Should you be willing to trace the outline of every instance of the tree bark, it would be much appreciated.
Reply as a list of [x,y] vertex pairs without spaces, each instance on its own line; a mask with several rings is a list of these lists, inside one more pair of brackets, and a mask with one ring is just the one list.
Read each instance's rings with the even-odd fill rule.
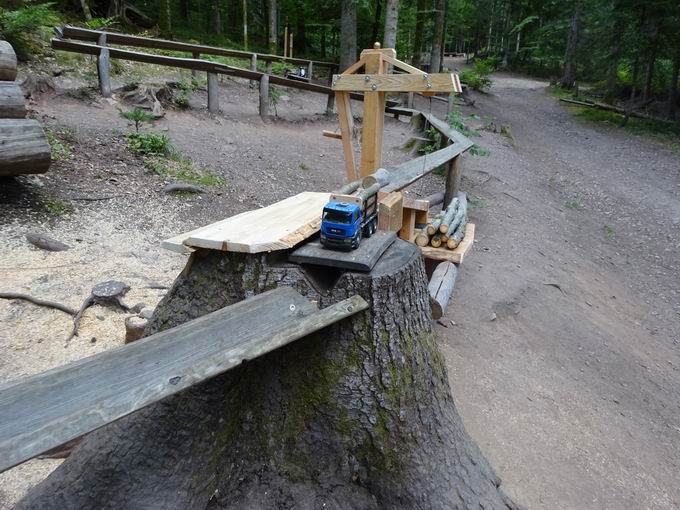
[[190,4],[190,0],[180,0],[180,14],[185,23],[187,27],[191,28],[192,24]]
[[307,50],[306,33],[306,25],[305,6],[304,2],[298,1],[297,6],[296,31],[295,33],[294,46],[298,55],[304,54]]
[[420,67],[422,64],[422,51],[424,36],[424,29],[426,10],[428,5],[427,0],[418,0],[417,4],[416,21],[414,38],[412,64],[416,67]]
[[51,161],[51,155],[49,143],[43,129],[37,121],[32,119],[0,119],[0,170],[0,176],[14,176],[24,174],[35,174],[48,172]]
[[371,45],[376,42],[378,42],[378,34],[382,12],[382,8],[383,0],[376,0],[374,3],[374,18],[372,26],[371,41],[370,40]]
[[0,119],[9,118],[21,119],[26,117],[26,112],[25,99],[22,90],[16,82],[8,82],[0,81]]
[[387,0],[385,18],[383,45],[384,48],[396,48],[397,38],[398,15],[399,11],[399,0]]
[[222,35],[223,33],[221,15],[221,0],[212,0],[211,4],[210,17],[210,29],[211,33],[218,35]]
[[446,7],[446,0],[435,0],[435,15],[434,30],[429,71],[432,73],[436,73],[440,72],[442,59],[441,58],[444,40],[444,30]]
[[626,23],[624,15],[618,11],[618,4],[614,6],[614,14],[615,18],[611,36],[608,68],[607,72],[605,96],[605,102],[612,104],[616,97],[616,88],[618,76],[618,71],[621,53],[623,37],[623,33]]
[[278,4],[277,0],[267,0],[268,22],[268,50],[270,54],[276,54],[277,50],[278,28],[277,20],[278,18]]
[[356,62],[357,58],[357,9],[356,0],[341,0],[341,21],[340,44],[340,54],[339,71],[342,72]]
[[9,42],[0,40],[0,81],[9,81],[13,82],[16,78],[17,74],[17,59],[15,51]]
[[581,35],[581,0],[575,0],[565,53],[564,62],[564,72],[560,82],[560,87],[569,89],[573,88],[576,80],[577,64],[577,52]]
[[324,307],[357,293],[371,304],[367,311],[138,412],[90,434],[68,459],[20,502],[16,508],[162,508],[166,509],[315,508],[349,509],[408,508],[516,508],[499,487],[501,483],[466,432],[453,402],[444,361],[433,334],[426,274],[418,247],[397,239],[370,273],[338,273],[327,268],[306,270],[285,262],[286,256],[233,254],[214,251],[197,252],[158,307],[147,328],[147,334],[170,328],[273,287],[289,284]]
[[678,81],[680,69],[680,42],[678,42],[676,51],[673,60],[671,79],[669,93],[669,97],[668,116],[669,120],[675,120],[678,100]]
[[645,79],[642,94],[642,101],[646,101],[652,94],[652,83],[656,58],[657,55],[658,43],[661,22],[657,21],[652,27],[650,36],[649,51],[647,56],[647,60],[645,64]]
[[158,23],[161,37],[171,37],[171,27],[170,4],[170,0],[159,0],[159,14]]

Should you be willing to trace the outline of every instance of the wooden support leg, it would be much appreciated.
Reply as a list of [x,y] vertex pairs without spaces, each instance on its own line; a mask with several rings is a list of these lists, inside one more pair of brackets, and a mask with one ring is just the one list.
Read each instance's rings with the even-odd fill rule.
[[[197,70],[193,70],[191,71],[192,79],[196,79],[198,76],[198,72]],[[200,53],[198,52],[193,52],[192,54],[192,58],[195,59],[200,59]]]
[[462,173],[462,154],[454,158],[449,162],[448,167],[445,191],[444,204],[450,203],[451,199],[456,196],[459,191]]
[[[251,59],[251,63],[250,70],[253,71],[257,71],[257,54],[252,54]],[[258,83],[254,80],[251,80],[250,85],[254,86]]]
[[265,74],[261,76],[260,84],[259,109],[260,115],[263,121],[267,121],[269,118],[269,75]]
[[399,233],[399,237],[407,241],[412,241],[414,236],[414,232],[416,220],[416,210],[408,208],[404,208],[403,211],[402,221],[402,225]]
[[409,108],[413,108],[414,106],[414,96],[415,96],[413,92],[409,92],[408,95],[407,107]]
[[307,72],[307,76],[310,83],[312,82],[313,70],[313,64],[311,61],[308,63]]
[[358,178],[355,165],[354,152],[352,144],[353,132],[353,119],[350,104],[350,97],[348,92],[336,92],[335,94],[337,101],[338,116],[342,137],[342,141],[346,172],[347,178],[347,182],[352,182]]
[[[327,98],[326,113],[327,115],[331,115],[334,113],[335,105],[335,95],[332,93],[330,93]],[[333,75],[333,69],[328,70],[329,74],[328,87],[332,87]]]
[[[364,107],[362,137],[361,166],[361,177],[368,176],[381,166],[382,160],[382,144],[384,125],[385,92],[364,92]],[[365,56],[365,69],[367,74],[383,74],[384,70],[384,66],[379,54],[370,54]]]
[[[110,60],[108,48],[101,48],[97,61],[97,65],[100,90],[103,97],[107,98],[112,96],[110,77]],[[98,46],[106,46],[106,34],[100,34],[98,41]]]
[[267,62],[266,71],[267,74],[270,75],[272,74],[272,67],[273,63],[271,60]]
[[213,73],[208,73],[208,109],[210,113],[219,113],[219,88],[218,83],[217,74]]

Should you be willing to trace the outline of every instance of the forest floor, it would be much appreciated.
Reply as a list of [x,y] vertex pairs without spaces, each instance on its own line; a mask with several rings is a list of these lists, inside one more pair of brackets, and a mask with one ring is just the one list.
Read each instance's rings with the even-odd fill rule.
[[[471,220],[478,225],[477,243],[461,270],[455,296],[438,328],[456,400],[465,424],[503,480],[506,491],[529,508],[679,508],[680,494],[676,478],[680,465],[680,271],[680,158],[662,145],[611,128],[582,124],[545,92],[546,83],[498,73],[490,94],[474,94],[475,107],[463,109],[480,117],[469,124],[509,124],[515,139],[483,130],[475,141],[492,152],[488,157],[466,157],[463,186],[472,200]],[[127,150],[124,134],[129,128],[118,114],[119,103],[65,93],[42,97],[32,106],[35,114],[64,146],[64,155],[46,175],[0,181],[0,291],[21,291],[78,306],[95,282],[122,279],[132,287],[125,300],[154,307],[185,263],[186,257],[160,249],[161,239],[306,190],[332,190],[344,179],[339,141],[321,137],[321,129],[337,129],[337,120],[323,116],[325,96],[287,90],[278,105],[280,118],[265,125],[257,115],[257,92],[241,80],[226,80],[221,87],[221,115],[207,115],[205,91],[191,93],[189,111],[171,110],[152,128],[169,136],[176,148],[202,171],[221,180],[201,195],[173,196],[161,191],[169,177],[149,171],[150,165]],[[97,306],[86,312],[79,336],[66,344],[71,319],[62,313],[22,302],[0,300],[0,382],[39,372],[123,343],[125,313]],[[8,508],[61,461],[36,459],[0,475],[0,508]],[[385,163],[411,158],[399,148],[409,136],[408,124],[386,117]],[[24,241],[26,232],[40,231],[71,245],[70,251],[51,253],[38,250]],[[415,193],[423,196],[442,188],[443,178],[432,175],[412,187]],[[418,97],[417,108],[444,116],[445,104]]]

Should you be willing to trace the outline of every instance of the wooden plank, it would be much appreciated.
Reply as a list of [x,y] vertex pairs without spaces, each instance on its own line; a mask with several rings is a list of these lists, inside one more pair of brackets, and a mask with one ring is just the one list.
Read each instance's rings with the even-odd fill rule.
[[0,39],[0,81],[9,81],[13,82],[16,78],[17,74],[17,59],[13,48],[9,42]]
[[420,75],[426,74],[425,72],[417,68],[399,60],[388,55],[383,55],[383,60],[397,68],[407,72],[408,73]]
[[396,233],[385,231],[377,231],[371,237],[363,239],[357,249],[346,251],[327,249],[322,246],[319,240],[312,241],[295,250],[289,257],[290,262],[305,264],[319,265],[357,271],[367,272],[371,271],[382,255],[396,239]]
[[318,232],[320,227],[322,212],[330,197],[330,193],[304,192],[266,207],[246,212],[174,237],[165,241],[162,246],[173,251],[179,251],[178,244],[195,248],[203,248],[234,252],[253,253],[267,252],[291,248]]
[[341,131],[344,160],[347,182],[351,182],[357,179],[356,165],[354,151],[352,142],[354,127],[354,123],[351,111],[351,107],[349,94],[345,92],[336,92],[336,107],[338,114],[338,119]]
[[16,82],[0,81],[0,118],[14,118],[16,119],[25,118],[26,114],[25,99],[22,91]]
[[245,300],[174,328],[43,373],[0,386],[0,472],[53,448],[114,421],[144,407],[310,334],[367,308],[367,303],[357,295],[320,311],[292,288],[279,288]]
[[31,119],[0,119],[0,176],[14,176],[24,174],[35,174],[48,172],[51,161],[51,150],[46,136],[38,121]]
[[143,37],[113,32],[109,32],[86,29],[67,25],[62,28],[63,36],[73,39],[87,41],[97,41],[100,34],[106,34],[109,44],[131,46],[143,48],[148,48],[172,50],[190,53],[196,53],[241,58],[249,61],[255,54],[259,60],[266,61],[286,62],[297,65],[307,65],[311,62],[317,66],[326,67],[337,70],[338,64],[333,62],[291,58],[284,57],[277,55],[227,49],[209,46],[159,39]]
[[403,216],[403,194],[396,192],[389,195],[381,200],[378,205],[378,230],[398,231],[401,229]]
[[[360,59],[352,65],[340,74],[344,75],[355,74],[358,70],[364,66],[366,62],[364,58],[360,58]],[[331,84],[334,84],[334,80],[331,80]]]
[[463,262],[464,258],[470,250],[474,241],[475,231],[475,225],[471,223],[467,223],[465,232],[465,236],[457,248],[451,250],[444,248],[436,248],[429,246],[420,247],[422,253],[425,258],[434,260],[449,261],[460,265]]
[[[384,127],[385,91],[373,91],[369,88],[364,97],[360,175],[364,177],[370,175],[382,165],[382,143]],[[366,52],[361,54],[365,61],[365,69],[366,73],[382,76],[384,72],[383,62],[379,52]],[[351,75],[343,78],[350,79],[358,78],[363,84],[363,78],[356,75]],[[334,86],[338,85],[337,81]]]
[[444,261],[437,265],[433,273],[428,286],[432,316],[434,320],[440,319],[443,315],[446,309],[449,300],[453,292],[458,270],[455,264],[448,261]]
[[404,200],[403,205],[404,208],[412,209],[418,211],[423,211],[427,212],[430,207],[430,202],[424,199],[416,199],[408,196],[404,196]]
[[353,75],[334,75],[333,90],[340,91],[389,92],[454,92],[454,83],[453,74],[445,73],[415,75],[409,74],[375,74]]

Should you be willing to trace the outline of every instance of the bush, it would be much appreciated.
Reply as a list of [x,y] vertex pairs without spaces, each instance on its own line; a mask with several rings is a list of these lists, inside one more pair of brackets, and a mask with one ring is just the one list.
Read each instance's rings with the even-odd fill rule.
[[150,113],[139,107],[135,107],[133,110],[125,111],[120,111],[119,115],[123,118],[129,121],[134,122],[135,130],[138,134],[140,128],[143,123],[147,123],[151,124],[155,121],[155,117]]
[[52,3],[44,4],[28,4],[19,9],[13,10],[0,9],[0,31],[4,37],[13,47],[19,60],[28,60],[34,55],[42,53],[43,49],[48,41],[52,28],[60,23],[61,19],[58,13],[52,9]]
[[136,132],[127,134],[128,145],[129,149],[134,153],[138,155],[167,155],[171,153],[172,149],[172,145],[170,139],[165,135],[153,132],[149,132],[143,133]]
[[472,69],[466,69],[461,72],[459,76],[461,81],[475,90],[482,91],[491,87],[492,81],[488,76],[494,71],[493,61],[489,59],[485,60],[476,60]]

